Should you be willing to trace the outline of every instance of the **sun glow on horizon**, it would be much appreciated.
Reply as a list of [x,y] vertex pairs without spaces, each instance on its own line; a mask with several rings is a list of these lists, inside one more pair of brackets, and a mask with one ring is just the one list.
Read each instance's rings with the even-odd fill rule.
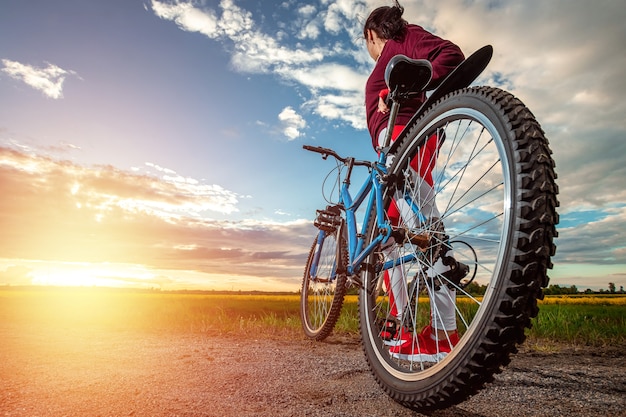
[[0,259],[0,285],[23,286],[94,287],[129,288],[167,290],[240,290],[295,291],[299,288],[299,281],[295,280],[290,284],[280,280],[256,276],[249,276],[230,274],[214,274],[200,271],[188,270],[167,270],[150,268],[144,265],[133,264],[44,261],[36,261],[9,259]]
[[63,262],[40,262],[40,268],[33,269],[30,273],[32,285],[56,286],[91,286],[114,287],[136,287],[161,288],[167,281],[167,277],[161,277],[142,266],[138,265],[115,264],[109,263]]

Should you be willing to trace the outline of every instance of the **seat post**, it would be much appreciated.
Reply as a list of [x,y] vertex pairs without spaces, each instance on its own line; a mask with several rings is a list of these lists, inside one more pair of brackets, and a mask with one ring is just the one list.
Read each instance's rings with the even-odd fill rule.
[[391,97],[392,101],[392,104],[388,121],[387,130],[382,148],[387,148],[391,143],[393,132],[393,128],[395,127],[395,123],[400,106],[400,102],[392,95]]

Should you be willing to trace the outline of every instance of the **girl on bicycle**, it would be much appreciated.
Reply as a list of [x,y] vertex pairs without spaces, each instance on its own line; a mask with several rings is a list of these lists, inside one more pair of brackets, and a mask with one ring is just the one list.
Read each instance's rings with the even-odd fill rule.
[[[389,109],[385,101],[388,91],[384,77],[386,66],[393,56],[400,54],[416,59],[427,59],[432,65],[432,79],[426,89],[434,89],[465,57],[458,46],[431,33],[419,26],[409,23],[402,18],[404,9],[396,0],[393,6],[383,6],[372,11],[365,22],[363,33],[370,56],[376,63],[366,83],[365,98],[368,129],[375,149],[383,146],[389,118]],[[382,336],[388,340],[391,356],[403,359],[419,359],[425,361],[438,361],[459,341],[456,328],[455,305],[456,299],[455,290],[445,285],[431,285],[431,323],[419,332],[402,327],[396,331],[396,323],[402,323],[402,313],[408,301],[406,285],[400,266],[386,272],[385,283],[390,294],[391,312],[395,319],[394,323],[388,322]],[[440,215],[434,200],[432,171],[439,144],[434,137],[425,143],[412,166],[421,179],[420,200],[427,202],[420,208],[422,213],[439,223]],[[441,275],[448,277],[453,272],[457,275],[453,278],[461,280],[463,274],[467,274],[467,267],[454,260],[452,249],[448,249],[425,273],[432,280]],[[418,98],[409,101],[400,108],[392,134],[392,141],[396,138],[426,98],[423,92]],[[387,213],[394,225],[410,222],[409,216],[402,216],[405,211],[401,200],[396,200]]]

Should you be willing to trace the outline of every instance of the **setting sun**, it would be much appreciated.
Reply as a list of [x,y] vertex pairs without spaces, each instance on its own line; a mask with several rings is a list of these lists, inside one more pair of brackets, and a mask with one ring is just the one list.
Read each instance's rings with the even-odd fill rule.
[[0,192],[12,197],[1,201],[3,234],[0,240],[0,285],[106,286],[169,289],[239,289],[294,290],[298,287],[308,241],[295,246],[289,243],[288,236],[298,236],[311,227],[309,221],[297,221],[279,225],[272,222],[247,224],[234,229],[230,223],[205,218],[200,215],[208,210],[231,212],[235,199],[219,187],[208,186],[195,180],[177,176],[173,171],[150,165],[158,174],[118,170],[108,166],[84,166],[35,154],[0,147]]

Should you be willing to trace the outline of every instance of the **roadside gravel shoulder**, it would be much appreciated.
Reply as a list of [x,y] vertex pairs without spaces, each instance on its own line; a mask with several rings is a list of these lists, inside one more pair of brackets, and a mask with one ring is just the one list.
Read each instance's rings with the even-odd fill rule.
[[[420,416],[394,402],[379,388],[369,371],[357,338],[332,336],[325,343],[316,343],[300,337],[272,337],[212,336],[189,334],[162,334],[82,328],[42,328],[0,324],[0,378],[3,386],[0,392],[0,416],[343,416]],[[595,416],[601,415],[626,416],[626,357],[621,349],[599,352],[567,350],[559,353],[542,353],[523,351],[514,357],[510,365],[486,389],[459,406],[436,412],[433,416],[534,416],[557,415]]]

